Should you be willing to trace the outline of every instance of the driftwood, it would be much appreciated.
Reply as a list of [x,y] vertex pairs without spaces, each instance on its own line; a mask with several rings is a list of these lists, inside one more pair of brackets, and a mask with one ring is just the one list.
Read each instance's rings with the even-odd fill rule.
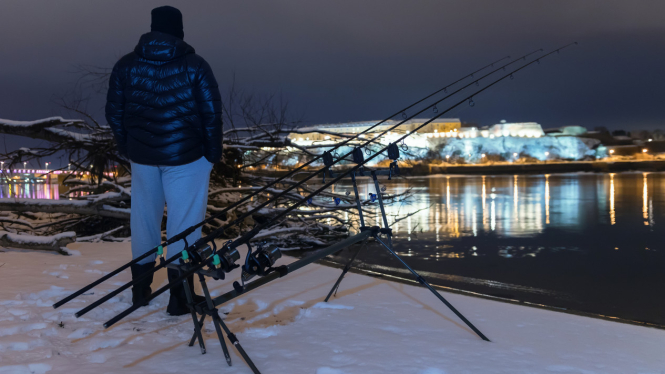
[[[71,170],[64,182],[70,190],[60,195],[60,200],[0,199],[0,230],[15,235],[19,233],[47,238],[54,237],[63,232],[75,231],[79,241],[115,241],[126,240],[130,237],[131,185],[130,161],[119,155],[110,127],[97,121],[80,107],[81,101],[70,104],[63,101],[62,107],[85,119],[69,119],[54,117],[33,121],[16,121],[0,119],[0,134],[8,134],[42,140],[47,144],[38,148],[20,148],[1,155],[6,168],[27,162],[66,156]],[[292,143],[287,137],[290,132],[311,132],[317,129],[296,129],[302,120],[290,116],[287,103],[275,95],[256,95],[238,90],[234,83],[223,101],[224,143],[223,161],[214,166],[210,179],[207,218],[276,179],[251,173],[260,169],[291,168],[332,147],[324,144],[303,147]],[[347,236],[350,228],[358,226],[358,219],[350,196],[324,191],[307,207],[300,207],[255,238],[289,248],[307,248],[326,245]],[[227,229],[222,237],[231,239],[251,229],[258,222],[264,222],[300,200],[315,189],[311,186],[302,185],[248,217],[239,224]],[[207,234],[233,221],[253,208],[294,185],[297,181],[286,179],[256,195],[249,201],[229,209],[226,220],[213,219],[202,227],[203,233]],[[88,72],[103,94],[108,73],[106,69]],[[396,202],[407,197],[408,193],[387,199]],[[367,202],[363,202],[363,208],[370,214],[372,209]],[[347,135],[324,133],[348,139]],[[333,198],[338,198],[341,204],[333,204]],[[87,177],[81,178],[82,171]]]
[[65,255],[69,255],[66,249],[66,245],[76,241],[76,232],[66,232],[51,236],[36,236],[15,234],[4,231],[0,231],[0,246],[7,248],[28,249],[54,251]]
[[92,215],[129,220],[130,216],[130,209],[119,208],[104,204],[104,200],[97,201],[91,200],[42,200],[22,198],[4,198],[0,200],[0,211],[27,212],[60,213],[86,215]]

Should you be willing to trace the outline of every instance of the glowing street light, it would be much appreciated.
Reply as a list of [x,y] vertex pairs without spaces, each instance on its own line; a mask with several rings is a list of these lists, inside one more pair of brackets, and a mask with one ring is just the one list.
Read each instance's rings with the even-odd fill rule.
[[643,153],[647,153],[648,151],[645,147],[642,151]]
[[481,157],[484,158],[487,156],[485,154],[481,154]]
[[47,162],[45,163],[46,169],[47,170],[49,170],[48,166],[49,164],[49,162]]
[[24,162],[24,170],[26,168],[27,162]]
[[608,153],[612,154],[616,151],[612,149],[608,151],[610,152]]

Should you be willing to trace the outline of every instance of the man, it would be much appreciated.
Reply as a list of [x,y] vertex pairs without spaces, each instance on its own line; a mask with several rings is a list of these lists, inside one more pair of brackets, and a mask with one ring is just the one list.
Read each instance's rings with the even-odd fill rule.
[[[114,67],[110,78],[106,109],[106,118],[113,132],[120,153],[131,160],[132,176],[132,202],[131,213],[132,255],[136,258],[161,243],[161,224],[165,203],[167,207],[167,236],[170,237],[205,219],[210,172],[214,164],[222,158],[221,96],[210,66],[185,42],[181,12],[176,8],[164,6],[152,10],[151,32],[142,35],[134,51],[121,58]],[[188,314],[184,286],[172,287],[167,312],[172,315]],[[143,306],[151,292],[152,274],[132,287],[133,303]],[[151,270],[155,263],[155,256],[149,256],[131,267],[133,279]],[[184,249],[184,242],[181,241],[168,247],[172,256]],[[202,236],[200,228],[187,237],[187,242],[192,243]],[[178,270],[168,269],[169,281],[178,277]],[[188,283],[193,288],[192,278]]]

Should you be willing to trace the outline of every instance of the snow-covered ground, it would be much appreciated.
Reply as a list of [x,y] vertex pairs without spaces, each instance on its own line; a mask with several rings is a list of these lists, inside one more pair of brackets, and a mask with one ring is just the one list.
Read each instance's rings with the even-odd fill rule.
[[[223,306],[224,318],[262,373],[296,374],[385,373],[441,374],[449,373],[665,373],[665,331],[525,307],[454,294],[441,293],[491,339],[491,344],[481,340],[425,289],[352,274],[345,279],[337,296],[327,304],[321,302],[341,270],[313,264]],[[75,255],[67,257],[52,253],[8,251],[0,255],[0,373],[194,373],[252,373],[231,346],[234,366],[227,367],[211,323],[206,325],[207,354],[201,356],[198,346],[187,347],[192,331],[191,317],[169,317],[164,311],[167,298],[166,293],[108,330],[103,330],[102,323],[130,305],[130,291],[126,292],[80,319],[73,318],[74,312],[130,278],[128,270],[94,290],[94,295],[87,295],[56,310],[51,305],[62,297],[120,265],[130,258],[130,243],[77,244],[68,245]],[[217,296],[231,289],[230,280],[208,283]],[[165,284],[165,274],[160,272],[153,285]],[[294,261],[289,256],[281,262]]]

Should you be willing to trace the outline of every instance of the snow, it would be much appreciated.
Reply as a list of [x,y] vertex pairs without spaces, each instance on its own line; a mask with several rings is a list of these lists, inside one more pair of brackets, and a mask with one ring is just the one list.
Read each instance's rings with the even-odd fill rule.
[[[491,343],[481,340],[424,288],[401,284],[357,274],[349,274],[342,283],[336,297],[326,304],[322,301],[341,270],[313,264],[220,307],[221,314],[262,373],[316,374],[385,373],[428,374],[481,373],[662,373],[665,367],[662,345],[665,331],[572,315],[445,292],[441,293],[491,339]],[[131,252],[129,243],[71,243],[68,250],[80,252],[81,256],[63,256],[46,252],[4,252],[0,257],[0,374],[43,373],[178,373],[191,372],[252,373],[230,345],[233,367],[226,366],[212,323],[206,322],[204,335],[209,353],[201,355],[197,346],[187,347],[192,331],[190,316],[170,317],[164,311],[169,295],[164,294],[106,331],[101,324],[130,305],[132,296],[128,290],[78,320],[73,316],[75,312],[131,277],[128,270],[54,311],[51,304],[128,260]],[[211,291],[217,295],[227,292],[238,275],[237,270],[229,280],[208,282]],[[156,274],[153,288],[165,283],[165,273]],[[278,261],[285,263],[295,260],[285,255]]]
[[53,245],[57,244],[60,240],[67,239],[74,241],[76,240],[76,233],[72,231],[65,232],[50,236],[42,236],[23,234],[17,234],[11,233],[4,231],[0,231],[0,239],[6,237],[10,242],[18,244],[29,245]]
[[50,117],[37,120],[33,121],[18,121],[6,119],[0,119],[0,125],[6,126],[21,127],[28,127],[43,124],[47,124],[55,122],[56,123],[66,124],[71,123],[78,123],[83,121],[76,119],[64,119],[59,116],[54,117]]

